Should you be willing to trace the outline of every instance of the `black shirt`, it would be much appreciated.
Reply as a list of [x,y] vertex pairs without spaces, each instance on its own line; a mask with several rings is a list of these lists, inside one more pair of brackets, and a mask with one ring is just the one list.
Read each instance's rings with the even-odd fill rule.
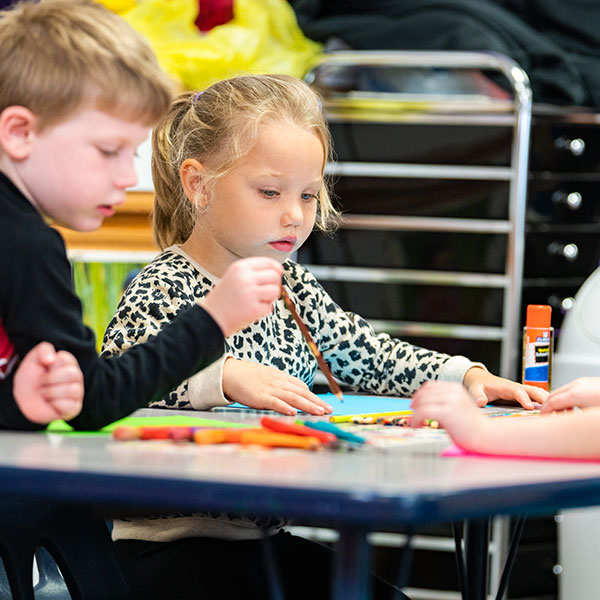
[[[40,341],[49,341],[58,350],[67,350],[76,357],[84,375],[85,394],[83,411],[69,423],[77,429],[96,429],[127,415],[151,401],[161,398],[171,389],[218,358],[223,353],[224,339],[221,330],[207,312],[197,305],[183,312],[154,338],[133,347],[120,356],[104,359],[97,356],[94,333],[83,324],[81,303],[74,291],[71,266],[68,260],[63,239],[57,231],[47,225],[34,207],[4,174],[0,173],[0,324],[20,359]],[[0,381],[0,427],[12,429],[38,429],[43,428],[27,420],[17,407],[12,392],[13,377],[16,370],[15,365],[8,375]]]

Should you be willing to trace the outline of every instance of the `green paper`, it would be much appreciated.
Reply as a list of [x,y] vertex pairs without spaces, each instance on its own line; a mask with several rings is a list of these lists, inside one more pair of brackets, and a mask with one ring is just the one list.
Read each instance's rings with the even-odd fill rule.
[[140,427],[163,426],[179,426],[202,427],[227,428],[242,427],[240,428],[256,427],[256,425],[252,425],[181,415],[171,415],[169,416],[145,417],[126,417],[108,425],[96,431],[83,431],[75,430],[65,422],[61,420],[54,421],[49,424],[47,428],[47,432],[52,433],[56,433],[78,435],[108,435],[118,426]]

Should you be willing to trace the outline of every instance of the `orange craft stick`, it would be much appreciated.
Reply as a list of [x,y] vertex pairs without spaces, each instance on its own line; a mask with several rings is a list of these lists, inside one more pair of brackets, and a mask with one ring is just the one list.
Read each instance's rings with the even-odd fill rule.
[[327,379],[331,392],[343,402],[343,393],[337,382],[334,378],[329,367],[325,361],[321,353],[315,343],[307,327],[300,317],[299,313],[291,300],[284,287],[282,285],[281,294],[283,299],[287,307],[290,311],[311,351],[315,357],[322,372]]
[[242,434],[251,431],[263,431],[258,428],[209,428],[207,429],[199,429],[194,432],[193,439],[196,443],[201,444],[241,443]]
[[202,430],[198,430],[194,432],[193,437],[194,442],[201,445],[214,444],[224,443],[228,441],[227,439],[225,430],[221,429],[206,429]]
[[268,431],[244,431],[241,435],[240,442],[245,445],[257,445],[269,447],[280,447],[295,448],[311,450],[317,449],[321,444],[318,438],[279,433]]

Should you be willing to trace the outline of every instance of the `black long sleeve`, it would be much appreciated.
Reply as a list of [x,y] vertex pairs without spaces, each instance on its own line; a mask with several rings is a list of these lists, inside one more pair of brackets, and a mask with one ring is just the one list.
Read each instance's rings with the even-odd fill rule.
[[[73,289],[71,269],[60,234],[46,224],[31,204],[4,175],[0,174],[0,319],[7,334],[20,358],[40,341],[50,341],[57,350],[67,350],[75,356],[84,374],[85,392],[83,411],[71,423],[76,429],[96,429],[127,415],[154,399],[159,398],[182,381],[211,363],[223,353],[224,343],[222,332],[212,318],[200,306],[194,306],[180,315],[154,338],[130,349],[120,356],[106,359],[97,356],[94,333],[83,324],[81,304]],[[0,382],[0,427],[15,429],[40,429],[23,417],[14,401],[12,390],[12,375]]]

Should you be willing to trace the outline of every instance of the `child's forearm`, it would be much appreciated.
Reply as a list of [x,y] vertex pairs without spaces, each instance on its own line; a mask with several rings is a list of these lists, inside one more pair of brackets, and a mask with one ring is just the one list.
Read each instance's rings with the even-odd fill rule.
[[466,450],[490,454],[576,458],[600,458],[600,437],[598,433],[600,426],[600,408],[593,408],[581,411],[533,417],[486,418],[474,434],[460,443]]

